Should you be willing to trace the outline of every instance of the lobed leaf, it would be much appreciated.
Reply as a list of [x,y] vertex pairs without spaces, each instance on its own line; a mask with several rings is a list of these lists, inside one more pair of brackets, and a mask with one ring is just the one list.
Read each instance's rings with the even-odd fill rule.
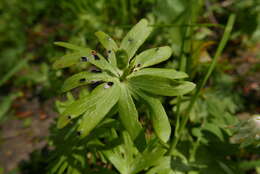
[[172,53],[172,49],[168,46],[166,46],[162,47],[149,49],[145,51],[144,51],[136,56],[134,60],[134,63],[137,68],[138,69],[139,69],[150,66],[157,64],[166,60],[169,59]]
[[158,143],[157,139],[151,140],[142,153],[139,152],[132,141],[128,133],[124,131],[122,133],[123,140],[123,144],[121,144],[111,149],[104,150],[103,152],[104,154],[113,165],[120,173],[124,173],[135,174],[144,170],[152,166],[157,163],[158,160],[165,154],[166,150]]
[[135,174],[143,170],[152,166],[165,154],[166,150],[159,145],[153,141],[150,143],[149,143],[147,147],[142,154],[140,154],[136,157],[134,161],[131,165],[131,173]]
[[[133,155],[135,148],[128,133],[124,131],[122,132],[123,138],[123,144],[121,144],[112,148],[113,149],[107,149],[103,151],[102,151],[106,157],[120,173],[129,173],[130,171],[129,166],[130,164],[133,160]],[[127,134],[128,136],[126,136]]]
[[127,77],[128,78],[130,78],[140,76],[147,76],[160,77],[170,79],[172,80],[186,78],[189,76],[184,72],[177,71],[173,69],[159,68],[146,68],[139,71],[134,72]]
[[135,87],[143,90],[153,94],[165,96],[178,96],[186,94],[190,92],[195,88],[195,84],[191,82],[183,81],[181,82],[172,80],[165,78],[161,78],[150,76],[138,76],[130,79],[129,80],[130,84]]
[[146,19],[142,19],[130,30],[124,38],[121,43],[120,48],[125,50],[126,51],[127,51],[128,56],[128,60],[127,62],[132,58],[138,49],[144,42],[152,31],[152,27],[148,26],[148,22]]

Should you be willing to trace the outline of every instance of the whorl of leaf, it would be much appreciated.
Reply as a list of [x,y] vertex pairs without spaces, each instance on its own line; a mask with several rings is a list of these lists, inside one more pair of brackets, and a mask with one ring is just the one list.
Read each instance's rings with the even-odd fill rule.
[[[100,31],[95,33],[99,41],[107,51],[107,58],[92,49],[78,46],[69,43],[61,42],[57,42],[54,44],[67,48],[73,52],[65,55],[56,61],[53,66],[55,68],[64,68],[83,63],[89,63],[99,68],[102,73],[95,73],[84,71],[72,76],[65,81],[62,88],[63,92],[68,91],[83,85],[93,84],[95,82],[101,82],[91,93],[73,101],[62,111],[58,121],[58,127],[63,128],[69,123],[77,120],[78,133],[82,137],[88,136],[110,112],[112,108],[117,108],[116,110],[119,114],[120,121],[134,142],[140,137],[144,137],[144,129],[139,121],[137,109],[133,98],[145,103],[148,108],[154,131],[160,141],[166,143],[169,139],[171,132],[171,127],[166,113],[163,106],[157,96],[177,96],[184,95],[190,92],[195,88],[195,84],[191,82],[180,80],[188,77],[186,73],[177,71],[173,69],[159,68],[147,68],[169,59],[172,53],[171,47],[166,46],[149,49],[138,54],[135,53],[145,41],[152,31],[152,27],[148,25],[147,19],[142,19],[126,35],[119,46],[110,36]],[[132,169],[138,171],[140,169]]]

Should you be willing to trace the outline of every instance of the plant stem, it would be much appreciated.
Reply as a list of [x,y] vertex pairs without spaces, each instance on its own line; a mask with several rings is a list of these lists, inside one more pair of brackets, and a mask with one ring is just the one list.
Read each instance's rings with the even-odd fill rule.
[[224,33],[216,52],[214,56],[211,64],[205,76],[202,81],[200,81],[194,95],[192,97],[186,112],[185,111],[185,116],[181,122],[180,125],[177,135],[173,140],[170,145],[169,151],[166,153],[171,154],[172,154],[176,147],[179,141],[185,127],[187,123],[189,116],[190,113],[193,107],[195,102],[199,95],[201,90],[205,85],[207,81],[212,73],[221,54],[223,50],[226,45],[228,40],[235,21],[235,15],[233,14],[231,14],[228,19],[227,25],[226,25]]

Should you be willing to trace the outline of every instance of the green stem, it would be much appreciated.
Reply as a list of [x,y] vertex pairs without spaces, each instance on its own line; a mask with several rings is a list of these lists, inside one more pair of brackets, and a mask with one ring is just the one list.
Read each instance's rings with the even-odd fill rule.
[[[224,26],[220,24],[208,23],[203,23],[201,24],[180,24],[182,25],[174,24],[160,24],[156,25],[158,24],[149,25],[149,26],[161,28],[159,27],[213,27],[224,28]],[[130,25],[129,28],[131,27]]]
[[170,146],[168,153],[168,154],[172,154],[176,147],[179,141],[185,127],[187,123],[189,116],[190,113],[199,95],[201,90],[205,85],[207,81],[212,73],[221,54],[223,50],[226,45],[228,40],[235,21],[235,15],[233,14],[231,14],[228,19],[227,25],[226,25],[224,33],[216,52],[214,56],[211,64],[205,76],[201,82],[199,83],[194,95],[192,97],[186,112],[185,111],[185,116],[181,122],[180,127],[178,131],[178,136],[175,137],[171,143]]

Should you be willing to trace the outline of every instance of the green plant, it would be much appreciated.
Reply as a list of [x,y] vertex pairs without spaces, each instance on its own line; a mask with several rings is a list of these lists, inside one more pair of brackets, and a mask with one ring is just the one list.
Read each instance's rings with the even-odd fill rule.
[[[77,64],[92,65],[96,67],[95,74],[89,70],[81,72],[70,77],[65,81],[62,90],[67,93],[67,101],[57,101],[56,105],[60,116],[57,123],[57,128],[53,128],[50,142],[56,149],[52,152],[49,173],[116,173],[114,169],[123,174],[145,173],[149,174],[182,173],[214,173],[218,174],[227,173],[232,173],[258,166],[258,161],[251,162],[243,161],[236,163],[227,157],[241,155],[239,146],[230,142],[229,136],[240,137],[239,123],[234,131],[230,130],[228,126],[237,124],[237,119],[232,115],[238,110],[239,100],[237,102],[237,95],[230,94],[233,89],[230,77],[222,75],[218,78],[219,73],[212,78],[216,86],[205,90],[205,87],[229,38],[235,18],[232,14],[229,19],[222,38],[215,54],[207,69],[204,77],[200,79],[198,87],[194,93],[184,96],[193,90],[195,86],[193,83],[183,80],[188,77],[186,73],[167,68],[162,68],[160,63],[169,59],[171,55],[171,48],[166,46],[147,50],[135,55],[138,50],[153,29],[144,18],[130,30],[119,46],[111,37],[102,32],[97,32],[96,36],[105,49],[106,58],[93,50],[63,42],[59,42],[55,44],[72,50],[54,63],[54,68],[66,68]],[[180,69],[189,71],[186,61],[181,61]],[[170,103],[174,105],[172,111],[167,106],[168,97],[172,97]],[[246,126],[246,136],[256,136],[256,132],[250,132]],[[181,52],[180,59],[186,59]],[[80,88],[75,92],[71,90],[76,88]],[[174,118],[166,116],[174,114]],[[171,128],[175,129],[173,134]]]
[[[64,92],[83,85],[99,82],[101,83],[88,94],[82,96],[75,100],[73,99],[63,110],[58,120],[58,128],[62,128],[70,123],[75,127],[78,135],[82,138],[91,136],[91,132],[118,114],[120,121],[124,128],[123,133],[119,133],[123,138],[123,144],[116,147],[112,150],[107,150],[102,152],[121,173],[136,173],[153,164],[161,156],[167,151],[159,146],[166,147],[171,134],[171,126],[165,110],[158,96],[178,96],[186,94],[193,90],[195,86],[193,83],[182,80],[188,77],[186,73],[180,72],[173,69],[161,68],[147,68],[150,66],[155,65],[170,58],[171,54],[171,48],[166,46],[157,48],[152,48],[135,55],[137,50],[143,43],[152,31],[152,27],[149,26],[147,20],[143,19],[133,27],[122,41],[119,48],[111,37],[101,31],[95,34],[108,53],[107,59],[95,51],[88,48],[79,47],[68,43],[58,42],[56,44],[67,48],[73,50],[73,52],[62,57],[54,63],[54,68],[63,68],[71,66],[78,63],[89,63],[94,65],[99,68],[103,72],[95,73],[85,71],[74,75],[65,81],[63,87]],[[135,105],[134,98],[137,102],[146,104],[147,110],[147,114],[152,123],[154,132],[157,136],[146,140],[145,129],[139,120],[138,113]],[[116,138],[118,133],[113,128],[111,136]],[[123,147],[126,156],[118,154]],[[154,160],[142,162],[146,159],[153,158]],[[161,142],[157,146],[155,141]],[[126,162],[120,163],[120,159]]]
[[240,122],[233,127],[234,134],[231,138],[231,141],[234,143],[241,143],[241,147],[243,147],[248,146],[252,144],[256,144],[258,147],[260,144],[260,116],[258,115],[253,115],[251,118]]

